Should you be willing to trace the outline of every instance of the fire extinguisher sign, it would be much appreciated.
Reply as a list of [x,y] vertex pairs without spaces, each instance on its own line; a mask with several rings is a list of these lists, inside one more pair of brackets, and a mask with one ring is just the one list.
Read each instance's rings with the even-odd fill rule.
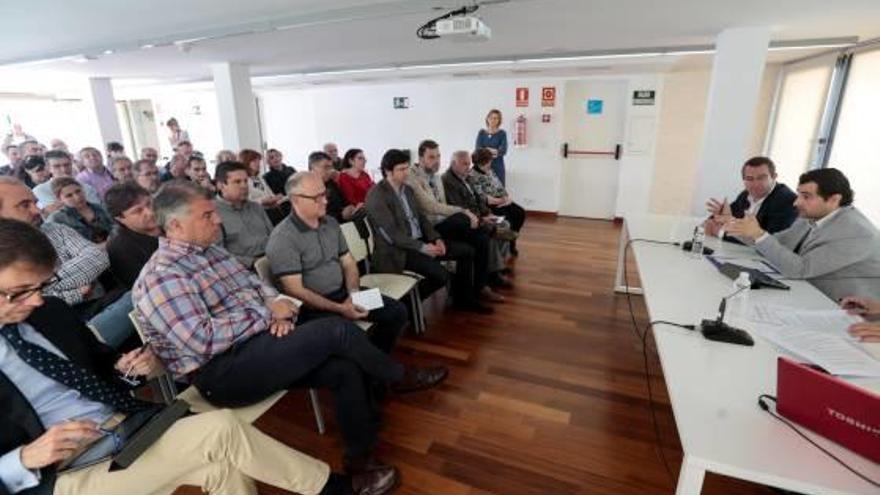
[[556,88],[552,86],[550,87],[542,87],[542,107],[555,107],[556,95]]
[[516,107],[529,107],[529,87],[517,87],[516,90]]

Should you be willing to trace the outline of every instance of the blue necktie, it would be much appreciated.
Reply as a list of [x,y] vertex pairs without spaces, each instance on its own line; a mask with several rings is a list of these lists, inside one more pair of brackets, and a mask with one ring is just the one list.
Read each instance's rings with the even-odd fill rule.
[[17,325],[5,325],[0,329],[0,333],[9,343],[23,361],[45,376],[79,392],[88,399],[108,405],[121,412],[128,413],[139,411],[151,407],[150,403],[137,400],[121,387],[108,382],[90,371],[39,346],[23,339]]

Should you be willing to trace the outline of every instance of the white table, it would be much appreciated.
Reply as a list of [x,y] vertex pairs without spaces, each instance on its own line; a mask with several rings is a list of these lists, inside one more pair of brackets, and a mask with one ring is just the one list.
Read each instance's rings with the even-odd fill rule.
[[[758,407],[756,398],[763,393],[776,395],[777,358],[781,351],[751,331],[756,346],[748,347],[708,341],[698,333],[666,325],[656,325],[653,330],[684,454],[676,494],[681,495],[700,494],[706,471],[809,494],[877,494],[878,490],[845,469]],[[679,247],[636,242],[631,245],[650,318],[685,324],[697,323],[704,318],[714,318],[721,298],[730,293],[732,282],[717,271],[708,260],[693,259]],[[667,241],[686,241],[699,219],[650,215],[626,218],[621,238],[623,245],[627,237]],[[750,300],[814,309],[833,308],[835,304],[807,282],[793,280],[790,291],[764,289],[752,292]],[[874,479],[880,478],[880,465],[804,429],[808,436],[856,469]],[[706,242],[717,254],[757,257],[752,248],[711,239]],[[853,382],[880,392],[880,379],[858,379]],[[749,323],[725,318],[728,322],[749,331]],[[615,289],[624,289],[622,280],[617,279]]]

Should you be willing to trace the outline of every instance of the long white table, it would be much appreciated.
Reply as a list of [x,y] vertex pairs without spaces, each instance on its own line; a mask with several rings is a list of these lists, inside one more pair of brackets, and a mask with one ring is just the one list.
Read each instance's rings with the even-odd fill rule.
[[[707,471],[808,494],[824,495],[845,494],[877,494],[878,490],[845,469],[758,407],[757,400],[761,393],[776,395],[777,357],[783,352],[751,331],[756,346],[748,347],[708,341],[698,333],[666,325],[656,325],[653,330],[684,454],[676,494],[681,495],[699,494]],[[635,241],[632,247],[650,319],[687,324],[697,323],[704,318],[714,318],[721,298],[730,293],[732,282],[717,271],[708,260],[693,259],[677,246],[651,244]],[[630,238],[663,241],[686,241],[699,219],[654,215],[626,217],[621,238],[622,246]],[[807,282],[793,280],[790,291],[766,289],[752,291],[750,300],[813,309],[834,308],[835,304]],[[808,436],[856,469],[874,479],[880,478],[880,465],[804,429]],[[724,255],[756,257],[757,253],[751,248],[711,239],[706,244]],[[859,379],[852,382],[880,392],[880,379]],[[749,331],[749,323],[725,318],[728,322]],[[616,289],[625,290],[620,276],[616,282]],[[629,284],[637,277],[631,272]]]

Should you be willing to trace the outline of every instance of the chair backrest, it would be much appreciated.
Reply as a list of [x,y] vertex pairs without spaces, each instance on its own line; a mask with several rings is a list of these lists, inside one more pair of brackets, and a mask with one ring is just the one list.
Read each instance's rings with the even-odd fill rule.
[[259,277],[267,284],[272,287],[275,286],[271,271],[270,263],[266,256],[263,256],[255,260],[254,264],[254,268]]
[[367,258],[368,253],[366,244],[360,236],[354,222],[347,222],[340,225],[343,235],[348,246],[349,250],[356,262],[359,262]]
[[146,343],[147,341],[144,334],[142,329],[136,317],[136,311],[138,310],[133,310],[128,314],[129,318],[139,337],[142,343]]

